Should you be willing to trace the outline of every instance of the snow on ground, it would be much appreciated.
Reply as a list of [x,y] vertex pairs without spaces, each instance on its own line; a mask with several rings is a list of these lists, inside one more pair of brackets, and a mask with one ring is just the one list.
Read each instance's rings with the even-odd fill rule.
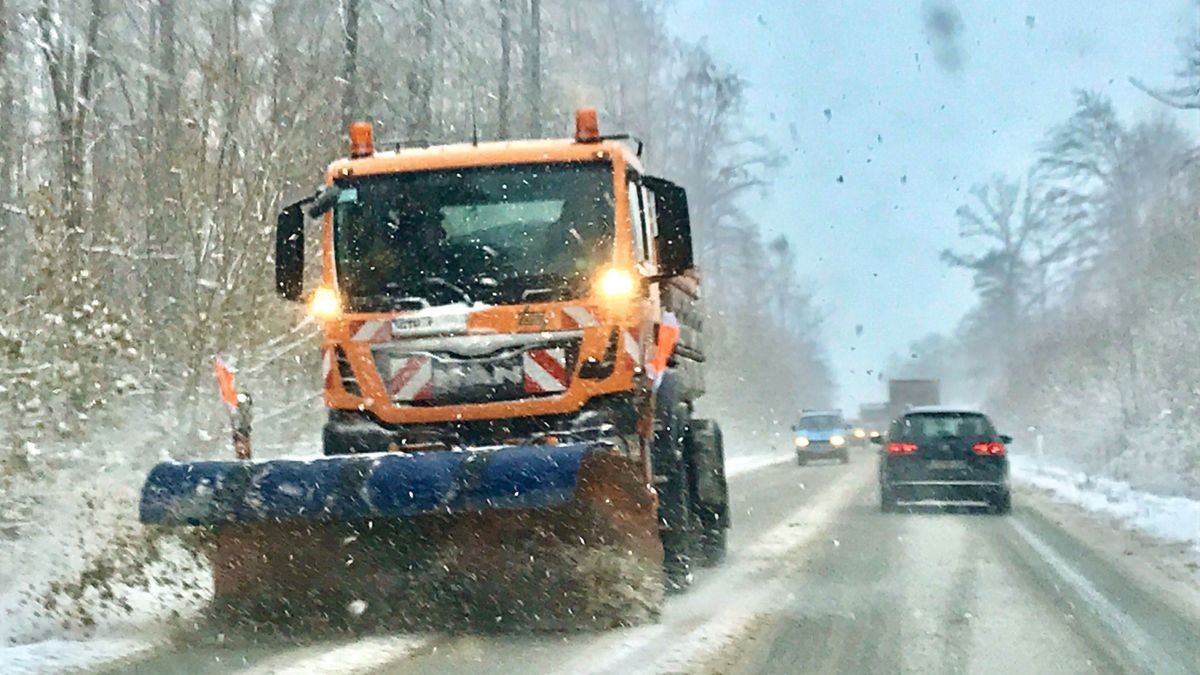
[[1150,535],[1167,541],[1188,543],[1195,551],[1200,552],[1200,501],[1184,497],[1158,495],[1134,489],[1127,483],[1056,466],[1029,456],[1013,455],[1010,459],[1013,480],[1047,491],[1057,500],[1112,517]]
[[111,638],[81,641],[54,639],[27,645],[14,646],[0,649],[0,673],[7,675],[22,675],[38,673],[58,673],[117,666],[122,662],[127,662],[158,647],[158,642],[140,639]]
[[136,518],[140,487],[151,465],[167,455],[163,440],[171,437],[160,424],[142,419],[139,423],[105,430],[73,443],[65,441],[40,447],[28,470],[8,473],[0,486],[0,624],[0,673],[60,672],[117,662],[157,646],[172,623],[185,619],[207,603],[207,575],[184,540],[142,527]]
[[760,454],[738,455],[728,457],[726,461],[726,475],[730,477],[754,471],[764,467],[792,461],[794,456],[790,453],[774,453],[770,454]]

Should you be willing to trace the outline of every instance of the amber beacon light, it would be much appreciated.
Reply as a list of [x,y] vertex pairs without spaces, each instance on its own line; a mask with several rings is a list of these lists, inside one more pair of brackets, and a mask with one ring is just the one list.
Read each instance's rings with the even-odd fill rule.
[[354,122],[349,126],[350,146],[350,158],[356,158],[367,157],[374,154],[373,135],[373,125],[369,122]]
[[576,112],[576,125],[575,138],[576,142],[584,143],[597,142],[600,140],[597,112],[595,108],[579,108]]

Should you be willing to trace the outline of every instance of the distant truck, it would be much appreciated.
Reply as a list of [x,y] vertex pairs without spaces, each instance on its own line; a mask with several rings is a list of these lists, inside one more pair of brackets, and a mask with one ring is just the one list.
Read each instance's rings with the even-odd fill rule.
[[893,419],[903,414],[908,408],[918,406],[928,406],[940,404],[940,381],[935,379],[891,379],[889,383],[889,398],[887,407],[889,419]]
[[882,434],[890,423],[889,408],[886,402],[880,403],[865,403],[860,405],[859,412],[859,423],[866,431],[868,436]]

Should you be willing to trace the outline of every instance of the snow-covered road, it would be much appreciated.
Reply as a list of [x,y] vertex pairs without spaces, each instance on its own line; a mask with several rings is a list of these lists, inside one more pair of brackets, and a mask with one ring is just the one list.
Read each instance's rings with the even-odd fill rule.
[[[850,465],[793,466],[789,454],[730,462],[735,509],[730,558],[723,567],[701,572],[692,591],[670,600],[659,623],[621,630],[564,634],[420,634],[343,636],[300,643],[278,639],[181,633],[160,644],[161,638],[132,636],[91,645],[92,669],[146,673],[296,673],[721,672],[1046,672],[1187,672],[1200,661],[1200,648],[1188,636],[1200,630],[1200,609],[1184,594],[1151,584],[1087,541],[1102,535],[1111,540],[1121,534],[1063,526],[1043,514],[1043,496],[1020,493],[1012,517],[999,517],[967,512],[880,514],[876,503],[874,456],[859,451]],[[44,643],[17,653],[19,660],[0,661],[2,672],[56,671],[87,666],[73,657],[81,645]]]

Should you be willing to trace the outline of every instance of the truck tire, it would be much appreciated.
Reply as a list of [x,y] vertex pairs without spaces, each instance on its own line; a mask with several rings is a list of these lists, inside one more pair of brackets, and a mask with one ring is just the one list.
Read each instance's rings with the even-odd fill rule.
[[322,440],[322,449],[325,456],[347,455],[365,451],[359,447],[360,444],[355,442],[355,437],[340,431],[336,424],[328,423],[323,427]]
[[719,425],[715,421],[704,419],[692,419],[689,428],[689,450],[693,501],[701,528],[701,563],[706,566],[713,566],[722,562],[726,556],[727,542],[727,531],[730,525],[728,499],[728,487],[725,472],[723,438]]
[[655,426],[652,448],[653,473],[659,496],[659,524],[664,553],[664,574],[668,592],[682,592],[692,584],[692,561],[699,547],[699,528],[691,501],[691,490],[685,456],[688,410],[681,398],[677,381],[669,372],[664,378],[656,395]]

